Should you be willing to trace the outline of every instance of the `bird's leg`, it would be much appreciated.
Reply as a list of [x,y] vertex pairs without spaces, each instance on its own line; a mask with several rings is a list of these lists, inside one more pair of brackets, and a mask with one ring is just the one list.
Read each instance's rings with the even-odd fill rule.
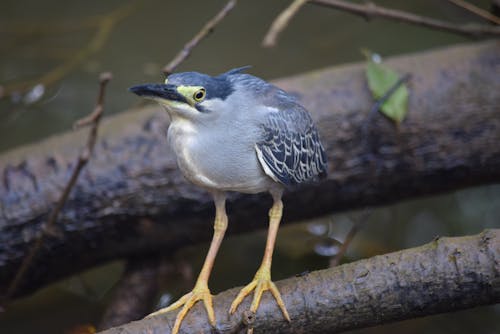
[[276,286],[271,280],[271,274],[270,272],[273,252],[278,229],[282,215],[283,204],[281,200],[282,191],[273,195],[274,202],[272,207],[269,212],[269,216],[270,220],[266,245],[264,256],[260,267],[255,275],[254,279],[247,285],[243,288],[233,302],[230,309],[231,314],[235,312],[238,306],[248,294],[249,295],[255,289],[253,300],[251,306],[250,311],[255,313],[257,311],[263,292],[270,290],[282,312],[285,318],[290,322],[290,318],[280,294]]
[[215,316],[212,301],[212,296],[208,287],[208,280],[213,267],[214,261],[219,248],[224,236],[227,226],[228,221],[225,209],[225,194],[221,193],[214,193],[214,199],[216,210],[216,215],[214,225],[214,234],[203,266],[196,282],[195,286],[192,291],[182,297],[177,301],[169,306],[151,314],[147,317],[160,314],[174,310],[183,306],[178,314],[171,333],[174,334],[178,333],[182,321],[187,313],[194,305],[198,300],[203,300],[211,326],[215,326]]

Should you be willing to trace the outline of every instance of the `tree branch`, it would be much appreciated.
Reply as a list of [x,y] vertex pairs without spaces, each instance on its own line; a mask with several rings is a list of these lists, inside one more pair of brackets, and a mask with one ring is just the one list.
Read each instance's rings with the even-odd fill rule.
[[311,3],[322,6],[337,9],[361,16],[367,19],[374,18],[383,18],[405,23],[412,24],[463,35],[471,37],[490,36],[496,37],[500,36],[500,27],[473,24],[461,25],[455,24],[417,15],[403,11],[378,6],[372,3],[362,4],[357,4],[340,0],[310,0]]
[[[395,58],[386,60],[386,64],[399,72],[411,74],[409,107],[407,116],[397,129],[383,117],[374,117],[367,134],[363,131],[373,100],[365,82],[364,64],[348,65],[314,72],[275,82],[281,87],[298,97],[314,118],[327,151],[331,169],[328,178],[318,184],[289,190],[284,197],[284,224],[336,211],[376,205],[384,205],[411,197],[433,194],[469,186],[500,181],[500,132],[498,56],[500,45],[494,41]],[[180,173],[165,138],[167,124],[165,113],[155,106],[148,111],[125,113],[102,122],[94,156],[83,171],[59,216],[56,226],[61,235],[47,237],[30,273],[20,285],[17,295],[25,294],[57,279],[111,259],[151,252],[172,252],[187,245],[210,240],[212,231],[207,225],[213,218],[213,201],[205,191],[187,182]],[[85,139],[85,133],[75,132],[0,155],[0,172],[7,171],[0,185],[0,291],[4,291],[45,223],[72,169],[70,164],[78,154],[75,150]],[[271,200],[266,194],[252,195],[232,194],[228,202],[229,224],[228,235],[266,227]],[[24,166],[19,171],[7,166]]]
[[194,47],[211,33],[214,29],[234,7],[238,0],[229,0],[226,4],[211,20],[207,22],[204,26],[184,47],[171,62],[164,67],[162,71],[166,76],[174,72],[177,66],[179,66],[184,60],[188,58],[192,51]]
[[[361,4],[357,4],[340,0],[294,0],[273,22],[269,30],[263,40],[263,47],[274,47],[281,32],[288,26],[289,22],[307,2],[337,9],[359,15],[367,19],[375,17],[384,18],[411,24],[424,26],[430,28],[474,37],[485,36],[500,36],[500,28],[483,25],[459,25],[413,14],[408,12],[378,6],[373,3]],[[499,24],[500,19],[494,15],[488,13],[462,0],[447,0],[458,6],[460,6],[486,19]]]
[[276,45],[276,42],[279,35],[286,27],[291,19],[293,18],[303,5],[304,5],[310,0],[295,0],[282,12],[281,12],[279,16],[275,19],[265,37],[262,43],[264,47],[272,47]]
[[[292,320],[289,324],[282,316],[273,298],[265,294],[256,315],[251,321],[256,333],[331,333],[412,318],[475,307],[500,302],[500,229],[486,231],[474,236],[447,238],[439,238],[423,246],[383,255],[277,282],[279,288]],[[231,303],[239,290],[235,288],[218,294],[213,300],[217,322],[216,329],[218,333],[246,333],[246,325],[251,298],[246,298],[233,316],[229,316],[228,311]],[[177,311],[134,322],[102,332],[101,334],[136,333],[170,333]],[[181,327],[181,333],[212,333],[203,306],[198,303],[187,315]]]
[[457,6],[466,10],[482,18],[498,25],[500,24],[500,18],[464,0],[447,0]]

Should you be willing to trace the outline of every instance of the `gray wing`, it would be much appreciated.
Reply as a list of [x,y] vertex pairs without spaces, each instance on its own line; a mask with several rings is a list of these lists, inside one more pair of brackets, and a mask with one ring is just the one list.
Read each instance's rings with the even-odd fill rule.
[[277,111],[271,111],[263,125],[264,135],[262,140],[256,144],[256,149],[259,160],[266,174],[276,181],[288,186],[294,185],[316,179],[316,178],[325,176],[327,172],[327,161],[325,152],[319,138],[317,130],[308,112],[298,104],[294,103],[288,105],[287,108]]

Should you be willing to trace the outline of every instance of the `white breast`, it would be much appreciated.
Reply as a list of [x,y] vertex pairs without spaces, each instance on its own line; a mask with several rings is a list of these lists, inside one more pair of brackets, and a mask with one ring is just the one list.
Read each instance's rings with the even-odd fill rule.
[[175,120],[170,124],[167,137],[170,145],[177,157],[178,165],[185,177],[190,181],[200,186],[208,188],[216,188],[217,184],[205,176],[198,161],[197,162],[195,149],[193,149],[196,139],[199,134],[191,122],[180,118]]
[[268,190],[270,185],[273,181],[264,173],[258,161],[253,142],[230,142],[226,138],[233,138],[225,133],[211,133],[207,130],[200,131],[194,127],[192,123],[181,119],[177,119],[171,123],[168,132],[168,140],[177,157],[179,167],[187,179],[196,185],[208,188],[249,193],[255,193]]

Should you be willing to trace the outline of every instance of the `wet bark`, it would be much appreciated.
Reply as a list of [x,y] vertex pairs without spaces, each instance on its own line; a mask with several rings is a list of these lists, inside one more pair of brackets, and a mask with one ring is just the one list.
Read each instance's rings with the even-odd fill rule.
[[[298,96],[316,121],[330,161],[329,177],[318,184],[289,190],[284,197],[284,223],[291,222],[336,211],[371,205],[384,205],[410,197],[428,195],[469,186],[500,181],[500,45],[496,41],[465,45],[390,59],[385,63],[401,73],[412,73],[408,118],[397,128],[380,115],[367,124],[370,106],[373,102],[365,82],[363,64],[339,66],[276,81],[279,86]],[[47,283],[105,261],[134,254],[152,252],[172,252],[184,245],[210,240],[212,232],[213,204],[207,193],[184,180],[177,168],[175,159],[166,142],[165,135],[167,121],[165,113],[155,106],[141,111],[126,113],[103,121],[95,154],[81,175],[58,219],[57,226],[46,239],[29,272],[17,291],[17,296],[31,292]],[[42,227],[70,174],[85,133],[77,132],[60,136],[3,154],[0,158],[0,294],[5,290]],[[227,207],[230,220],[228,234],[267,227],[267,212],[272,202],[267,194],[251,195],[232,194]]]
[[[217,333],[246,333],[249,320],[256,333],[333,333],[401,320],[463,309],[500,302],[500,230],[487,230],[478,235],[452,238],[439,238],[423,246],[383,255],[277,282],[292,321],[288,323],[283,317],[274,300],[266,292],[256,315],[251,315],[244,311],[250,307],[251,298],[247,298],[232,317],[227,314],[232,301],[238,292],[237,288],[225,291],[214,297]],[[170,333],[177,311],[134,322],[105,331],[100,334],[151,333]],[[185,318],[180,333],[213,333],[207,319],[202,303],[197,303]]]

